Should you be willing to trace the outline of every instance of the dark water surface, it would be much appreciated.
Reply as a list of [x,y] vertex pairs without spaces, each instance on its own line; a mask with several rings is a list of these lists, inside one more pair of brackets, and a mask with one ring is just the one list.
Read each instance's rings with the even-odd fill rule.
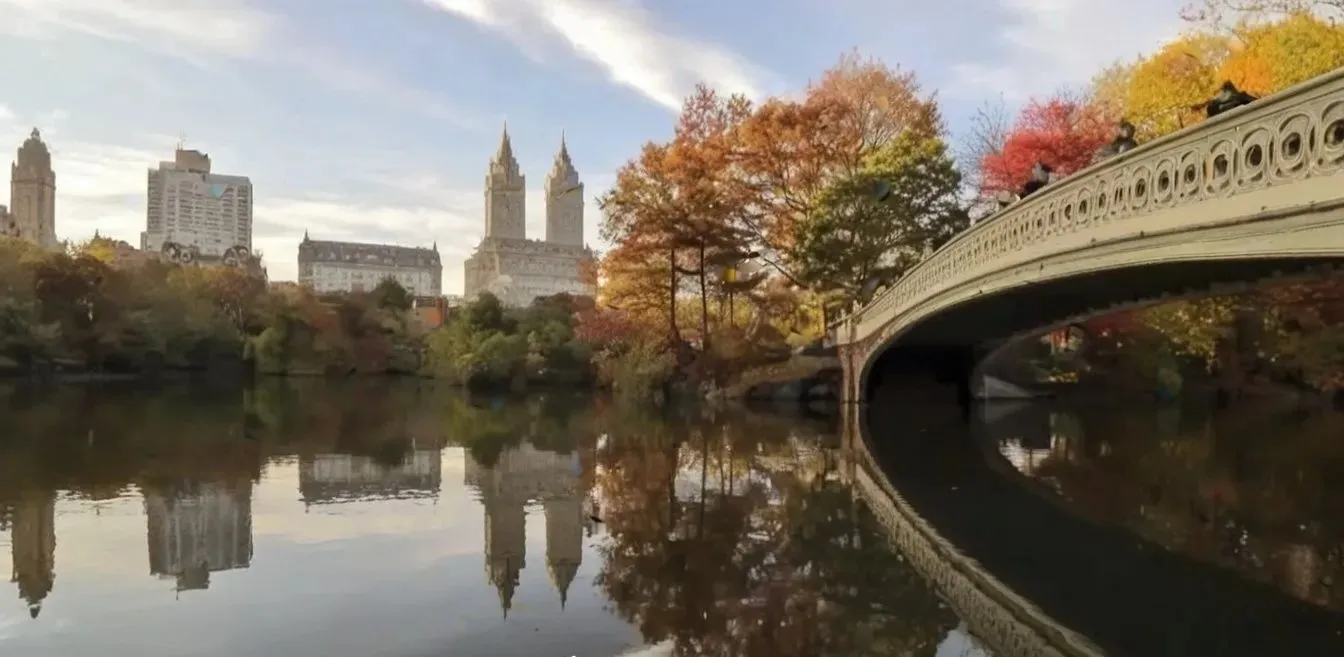
[[68,388],[38,396],[11,392],[0,400],[0,570],[12,565],[13,581],[0,584],[0,654],[29,657],[91,655],[109,657],[281,655],[292,657],[487,655],[545,656],[685,655],[987,655],[948,606],[886,541],[881,527],[839,478],[839,438],[832,423],[734,413],[667,416],[618,408],[590,398],[553,395],[517,400],[478,398],[412,384],[269,384],[250,391],[98,389]]

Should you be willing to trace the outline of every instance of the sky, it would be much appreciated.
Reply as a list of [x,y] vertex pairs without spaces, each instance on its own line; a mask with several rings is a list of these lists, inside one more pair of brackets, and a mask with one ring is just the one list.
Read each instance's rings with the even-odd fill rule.
[[797,92],[851,48],[915,72],[926,90],[937,93],[955,139],[977,107],[1002,98],[1010,105],[1084,83],[1107,64],[1149,52],[1184,29],[1178,15],[1182,0],[545,0],[0,0],[0,148],[16,148],[36,126],[52,149],[57,178],[57,236],[77,242],[98,233],[137,244],[145,221],[146,170],[170,159],[177,142],[210,154],[216,173],[249,176],[254,184],[254,248],[262,252],[271,280],[294,280],[298,243],[306,229],[313,238],[438,246],[444,260],[444,293],[461,293],[463,261],[483,235],[483,175],[506,122],[528,183],[528,235],[544,235],[543,183],[563,135],[587,189],[585,238],[598,249],[596,197],[611,185],[615,170],[648,141],[669,137],[677,107],[697,82],[757,99]]

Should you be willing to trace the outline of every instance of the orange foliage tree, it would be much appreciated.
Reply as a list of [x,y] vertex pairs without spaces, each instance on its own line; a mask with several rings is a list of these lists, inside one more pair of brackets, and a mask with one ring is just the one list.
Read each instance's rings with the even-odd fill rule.
[[868,156],[905,134],[917,141],[942,138],[945,129],[935,97],[923,93],[914,73],[891,67],[878,60],[850,52],[809,87],[801,102],[776,99],[764,103],[740,128],[736,163],[741,182],[750,190],[753,211],[749,225],[755,246],[775,268],[797,285],[809,285],[798,277],[795,251],[798,232],[813,210],[819,197],[833,181],[856,174]]
[[1097,150],[1113,138],[1113,125],[1099,108],[1074,99],[1059,97],[1040,101],[1032,101],[1024,108],[1006,137],[1000,151],[985,154],[980,163],[981,186],[984,193],[1019,190],[1027,181],[1035,163],[1042,162],[1049,166],[1059,175],[1068,175],[1090,164]]

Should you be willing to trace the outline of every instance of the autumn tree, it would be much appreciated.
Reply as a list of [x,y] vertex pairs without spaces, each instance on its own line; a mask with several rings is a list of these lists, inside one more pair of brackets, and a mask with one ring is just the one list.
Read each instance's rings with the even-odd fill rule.
[[906,133],[925,138],[941,137],[944,127],[936,101],[923,93],[914,74],[852,52],[845,55],[815,83],[809,86],[803,101],[771,100],[761,106],[741,127],[737,164],[741,178],[752,191],[751,233],[764,259],[796,284],[805,287],[809,284],[798,276],[788,256],[796,246],[796,238],[822,192],[836,179],[856,174],[869,154]]
[[750,103],[742,96],[723,97],[707,87],[700,85],[685,104],[666,162],[668,175],[673,185],[682,220],[671,225],[676,245],[688,256],[686,265],[678,264],[679,273],[693,277],[699,291],[702,342],[707,350],[710,344],[709,309],[708,304],[712,288],[721,278],[716,276],[726,263],[746,254],[746,234],[743,224],[745,199],[744,190],[733,178],[732,159],[735,153],[738,128],[751,113]]
[[1005,137],[1000,152],[986,154],[980,162],[981,188],[986,193],[1020,190],[1030,177],[1032,168],[1038,161],[1048,165],[1057,175],[1066,176],[1089,165],[1098,149],[1113,138],[1113,121],[1098,108],[1073,98],[1057,97],[1046,100],[1032,101],[1022,111]]
[[1105,89],[1111,106],[1120,106],[1126,119],[1135,125],[1139,141],[1144,141],[1165,135],[1205,119],[1203,106],[1214,94],[1223,80],[1221,69],[1231,54],[1233,45],[1230,39],[1224,35],[1205,33],[1193,33],[1170,43],[1152,55],[1141,59],[1128,67],[1115,67],[1093,81],[1094,89]]
[[[895,279],[968,223],[958,200],[961,178],[941,139],[919,137],[908,131],[868,156],[862,169],[836,181],[819,196],[812,218],[803,226],[795,258],[803,275],[819,289],[837,291],[846,303],[853,301],[870,278]],[[888,190],[888,198],[879,201],[873,192],[881,184]]]
[[1268,95],[1344,66],[1344,27],[1324,20],[1306,12],[1296,12],[1274,23],[1242,23],[1234,30],[1236,45],[1220,70],[1221,77],[1230,80],[1247,92],[1258,95]]

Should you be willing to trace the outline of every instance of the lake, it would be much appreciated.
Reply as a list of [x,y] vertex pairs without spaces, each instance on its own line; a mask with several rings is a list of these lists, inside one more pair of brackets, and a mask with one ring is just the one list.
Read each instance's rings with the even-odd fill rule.
[[856,505],[837,475],[835,423],[740,413],[677,415],[624,409],[587,397],[543,394],[525,399],[470,398],[448,388],[383,382],[272,384],[246,391],[198,389],[153,392],[128,388],[65,388],[39,399],[11,396],[4,411],[0,469],[0,569],[10,559],[14,580],[0,600],[0,654],[133,656],[340,655],[664,655],[676,644],[699,654],[859,654],[973,645],[950,609],[880,538],[881,528]]
[[[851,423],[825,418],[731,410],[627,408],[602,398],[555,393],[518,398],[470,396],[428,383],[270,381],[247,390],[202,386],[155,390],[126,385],[5,392],[0,404],[0,564],[14,574],[0,600],[0,655],[197,656],[680,655],[909,655],[1007,657],[1039,645],[1070,645],[1083,654],[1247,654],[1261,644],[1211,627],[1239,612],[1247,634],[1276,640],[1291,634],[1305,650],[1327,647],[1340,626],[1344,432],[1338,416],[1240,409],[1234,414],[1164,408],[1072,408],[1056,405],[982,409],[971,429],[944,426],[933,432],[875,412],[861,441]],[[1164,598],[1185,603],[1183,622],[1155,623],[1142,610],[1117,611],[1117,601],[1132,603],[1125,581],[1142,583],[1157,608]]]

